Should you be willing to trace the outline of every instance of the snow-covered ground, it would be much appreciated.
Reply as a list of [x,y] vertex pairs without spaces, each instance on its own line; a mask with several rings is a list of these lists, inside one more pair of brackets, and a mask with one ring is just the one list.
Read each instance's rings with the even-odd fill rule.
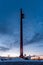
[[10,59],[0,59],[0,62],[43,62],[43,60],[27,60],[20,58],[12,58]]

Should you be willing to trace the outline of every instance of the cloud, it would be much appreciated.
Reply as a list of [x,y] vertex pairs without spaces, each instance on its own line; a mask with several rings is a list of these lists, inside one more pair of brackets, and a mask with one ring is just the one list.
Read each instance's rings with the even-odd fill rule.
[[7,28],[6,21],[4,20],[0,20],[0,33],[5,34],[3,33],[7,33]]
[[17,39],[18,38],[11,36],[13,35],[4,35],[0,34],[0,46],[4,46],[2,45],[7,46],[10,48],[10,49],[16,47],[20,46],[19,45],[19,38]]
[[39,44],[41,45],[38,45],[38,47],[43,47],[43,44]]
[[25,44],[30,44],[34,43],[39,42],[42,40],[43,40],[43,34],[39,33],[36,33],[29,42],[26,38],[24,45]]
[[6,51],[10,50],[10,48],[2,46],[0,46],[0,51]]
[[11,48],[18,47],[19,43],[19,41],[17,40],[8,40],[2,43],[7,46],[11,49]]
[[0,33],[3,34],[9,34],[13,32],[13,27],[10,21],[2,20],[0,20]]
[[[14,48],[16,48],[19,47],[19,41],[14,39],[12,37],[10,38],[10,36],[8,38],[5,37],[6,39],[2,39],[0,43],[0,51],[2,51],[5,52],[10,50]],[[10,38],[10,39],[9,39]],[[3,41],[2,41],[3,40]]]

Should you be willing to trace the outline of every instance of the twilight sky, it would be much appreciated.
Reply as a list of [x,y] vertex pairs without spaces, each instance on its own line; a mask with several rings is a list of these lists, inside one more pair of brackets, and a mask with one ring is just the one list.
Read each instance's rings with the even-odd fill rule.
[[22,8],[25,15],[25,17],[23,21],[23,31],[24,37],[23,35],[24,39],[24,54],[29,55],[35,55],[33,54],[38,55],[40,55],[38,54],[43,55],[43,51],[42,53],[43,49],[43,0],[0,0],[0,55],[3,56],[8,56],[6,55],[15,56],[19,56],[19,52],[20,52],[19,48],[20,44],[19,39],[20,41],[20,23],[19,25],[20,21],[20,8]]

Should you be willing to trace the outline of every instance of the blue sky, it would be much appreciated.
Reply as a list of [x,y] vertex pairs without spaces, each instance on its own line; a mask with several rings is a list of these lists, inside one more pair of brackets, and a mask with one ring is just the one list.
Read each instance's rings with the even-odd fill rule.
[[24,13],[25,17],[23,21],[23,31],[24,37],[23,35],[24,39],[23,37],[24,41],[24,44],[23,42],[24,46],[24,54],[30,55],[28,54],[33,55],[43,55],[43,51],[42,53],[43,49],[43,0],[0,0],[0,55],[3,55],[1,56],[6,55],[6,56],[9,55],[13,56],[12,55],[14,56],[19,55],[19,50],[20,52],[19,48],[20,42],[19,43],[20,37],[19,39],[20,35],[20,16],[19,18],[20,14],[20,8],[22,8]]

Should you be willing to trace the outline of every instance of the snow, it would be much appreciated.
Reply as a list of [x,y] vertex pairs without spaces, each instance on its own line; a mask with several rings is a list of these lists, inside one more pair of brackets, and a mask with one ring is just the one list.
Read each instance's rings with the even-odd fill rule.
[[43,62],[43,60],[27,60],[20,58],[12,58],[10,59],[5,59],[1,60],[0,58],[0,62]]
[[20,58],[16,58],[9,60],[8,58],[7,62],[17,62],[24,61],[24,59]]
[[12,59],[8,58],[10,59],[5,59],[1,60],[0,58],[0,62],[20,62],[25,60],[21,58],[10,58]]

